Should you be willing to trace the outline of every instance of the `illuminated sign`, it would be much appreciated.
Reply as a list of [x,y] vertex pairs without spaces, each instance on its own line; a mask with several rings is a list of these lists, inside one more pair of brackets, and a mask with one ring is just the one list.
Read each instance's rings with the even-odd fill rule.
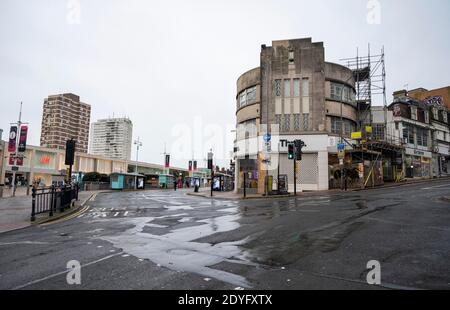
[[51,158],[48,156],[42,156],[39,161],[41,164],[45,165],[49,165],[50,163]]

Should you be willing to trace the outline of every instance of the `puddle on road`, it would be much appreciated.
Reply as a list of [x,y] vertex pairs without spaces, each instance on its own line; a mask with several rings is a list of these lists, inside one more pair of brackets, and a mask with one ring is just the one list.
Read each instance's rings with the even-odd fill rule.
[[238,247],[248,240],[213,244],[193,241],[217,233],[235,230],[240,226],[237,221],[241,217],[237,214],[228,214],[222,216],[195,221],[199,225],[172,230],[166,234],[156,235],[144,231],[147,226],[153,227],[158,226],[151,222],[163,218],[180,216],[172,215],[161,217],[145,217],[129,219],[123,223],[135,226],[116,236],[102,236],[101,239],[110,242],[116,247],[140,259],[148,259],[154,263],[172,270],[193,273],[206,277],[216,279],[240,287],[251,288],[250,284],[244,277],[224,271],[215,269],[210,267],[225,261],[233,260],[238,263],[247,264],[243,251]]

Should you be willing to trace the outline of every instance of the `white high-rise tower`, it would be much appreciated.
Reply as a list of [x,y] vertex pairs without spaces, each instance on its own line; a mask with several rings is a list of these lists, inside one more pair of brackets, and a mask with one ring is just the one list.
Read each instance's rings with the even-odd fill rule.
[[131,160],[132,132],[132,122],[127,118],[111,118],[109,119],[105,119],[99,120],[91,125],[91,134],[89,146],[89,154],[104,156],[110,158],[127,160]]

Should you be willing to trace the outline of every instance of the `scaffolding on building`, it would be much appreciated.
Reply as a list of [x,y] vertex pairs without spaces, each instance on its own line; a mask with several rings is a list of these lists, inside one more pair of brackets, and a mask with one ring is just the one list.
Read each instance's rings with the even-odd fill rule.
[[[374,169],[377,161],[381,161],[384,168],[384,178],[392,180],[401,181],[403,173],[403,168],[401,164],[402,153],[404,152],[404,146],[401,140],[397,137],[391,136],[387,131],[387,112],[386,79],[385,52],[383,47],[380,54],[372,55],[370,45],[368,45],[368,51],[367,56],[360,56],[358,48],[356,57],[341,60],[344,65],[352,70],[355,83],[355,99],[357,107],[357,131],[363,132],[364,138],[358,141],[357,145],[353,145],[353,156],[362,157],[359,159],[369,159],[371,163],[370,168],[370,173],[365,177],[364,188],[368,183],[370,178],[374,178]],[[372,134],[373,122],[371,110],[372,106],[379,106],[382,105],[384,110],[384,125],[381,132],[376,134]],[[391,169],[391,163],[399,167],[401,171],[396,168]],[[370,126],[370,133],[366,132],[366,126]]]
[[[357,130],[361,131],[364,126],[372,124],[371,112],[371,108],[377,98],[381,98],[385,111],[385,116],[386,116],[387,107],[386,92],[386,76],[385,57],[384,46],[381,50],[381,54],[373,55],[371,53],[370,45],[368,45],[368,52],[367,56],[360,56],[358,48],[356,57],[351,58],[341,59],[344,65],[352,70],[355,83],[356,100],[358,115]],[[385,117],[385,122],[387,118]]]

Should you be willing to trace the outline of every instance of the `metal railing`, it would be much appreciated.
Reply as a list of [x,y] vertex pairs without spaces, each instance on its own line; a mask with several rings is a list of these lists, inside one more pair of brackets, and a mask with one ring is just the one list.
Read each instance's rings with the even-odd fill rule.
[[78,185],[73,185],[69,186],[58,187],[54,186],[43,188],[37,188],[33,187],[32,192],[32,204],[31,221],[35,221],[36,215],[46,213],[48,213],[51,218],[58,209],[60,212],[64,212],[64,210],[71,207],[74,202],[78,200],[78,192],[79,190]]

